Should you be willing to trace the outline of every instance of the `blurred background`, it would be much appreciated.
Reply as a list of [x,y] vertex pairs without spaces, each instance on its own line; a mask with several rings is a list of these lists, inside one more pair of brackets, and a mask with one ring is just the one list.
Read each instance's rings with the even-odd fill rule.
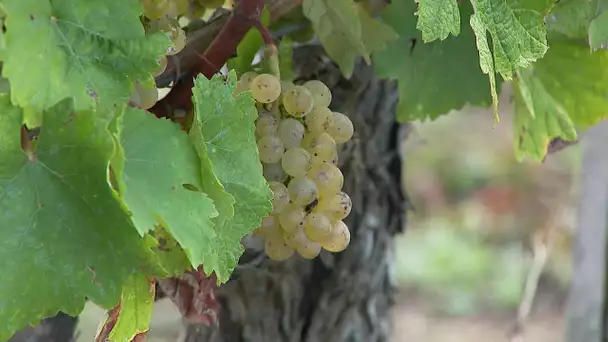
[[[520,162],[514,158],[510,98],[508,90],[502,95],[501,122],[493,130],[493,116],[490,110],[467,108],[432,122],[415,123],[414,131],[405,144],[404,186],[414,210],[408,215],[406,232],[395,240],[395,274],[399,287],[394,316],[394,342],[470,342],[519,341],[516,328],[518,319],[525,321],[525,341],[542,342],[562,342],[563,328],[562,316],[571,270],[571,255],[570,242],[576,216],[580,147],[575,145],[550,156],[541,164],[526,161]],[[148,342],[176,341],[181,325],[179,315],[171,303],[163,299],[157,305]],[[82,315],[79,327],[79,341],[90,341],[104,313],[89,303]],[[530,310],[519,310],[527,305],[532,305]]]

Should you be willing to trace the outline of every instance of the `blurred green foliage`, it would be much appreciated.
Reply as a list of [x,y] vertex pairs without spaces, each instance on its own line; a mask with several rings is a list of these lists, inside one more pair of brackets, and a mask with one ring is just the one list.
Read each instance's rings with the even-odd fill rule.
[[423,227],[410,231],[396,240],[398,247],[396,251],[398,279],[403,286],[421,289],[427,294],[433,297],[441,309],[451,314],[470,314],[481,308],[515,307],[519,302],[529,262],[523,255],[520,246],[515,245],[498,248],[484,242],[480,235],[470,230],[455,229],[450,221],[444,217],[426,221]]

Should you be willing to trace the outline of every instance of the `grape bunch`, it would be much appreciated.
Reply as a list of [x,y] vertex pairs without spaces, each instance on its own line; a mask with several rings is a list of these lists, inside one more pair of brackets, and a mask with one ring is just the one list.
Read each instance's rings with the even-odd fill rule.
[[260,159],[264,168],[264,175],[274,194],[271,214],[263,219],[261,226],[253,232],[264,238],[265,253],[273,260],[286,260],[296,253],[307,259],[312,259],[318,256],[322,249],[332,252],[342,252],[350,243],[350,232],[343,219],[349,215],[352,205],[350,197],[342,191],[344,177],[337,165],[337,146],[350,140],[354,131],[352,121],[345,115],[328,109],[333,94],[322,81],[312,80],[298,86],[290,82],[280,81],[275,75],[247,72],[240,77],[236,92],[251,91],[260,113],[256,123],[256,135]]
[[[171,43],[165,54],[159,60],[160,66],[153,73],[154,78],[161,74],[166,70],[168,62],[166,57],[175,55],[182,51],[185,47],[187,42],[187,35],[182,27],[184,22],[179,20],[183,18],[187,21],[197,19],[203,17],[208,9],[215,9],[224,5],[225,0],[140,0],[143,10],[143,16],[142,20],[147,33],[162,31],[168,33]],[[159,94],[155,84],[147,84],[135,83],[134,89],[130,100],[134,104],[143,109],[150,109],[158,100]]]

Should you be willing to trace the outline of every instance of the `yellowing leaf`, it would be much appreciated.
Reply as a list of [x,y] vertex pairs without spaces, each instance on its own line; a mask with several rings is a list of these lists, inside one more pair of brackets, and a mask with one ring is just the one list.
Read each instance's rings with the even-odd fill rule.
[[549,143],[553,138],[560,137],[566,140],[575,140],[577,136],[573,123],[564,107],[546,90],[541,80],[533,75],[533,68],[519,70],[515,90],[515,111],[514,115],[515,153],[518,160],[522,160],[526,155],[540,162],[545,157]]
[[140,275],[132,275],[124,285],[123,288],[118,317],[117,321],[109,335],[110,340],[116,342],[130,342],[138,334],[143,333],[148,331],[154,307],[155,291],[155,283]]

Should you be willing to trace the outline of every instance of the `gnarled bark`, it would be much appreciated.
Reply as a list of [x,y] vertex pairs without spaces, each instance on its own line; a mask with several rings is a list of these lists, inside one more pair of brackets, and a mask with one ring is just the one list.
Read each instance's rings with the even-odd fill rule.
[[[403,226],[405,200],[401,192],[401,160],[398,152],[403,130],[395,122],[395,110],[398,97],[394,83],[374,78],[370,67],[360,65],[351,80],[342,79],[339,71],[318,46],[306,46],[295,50],[294,63],[299,79],[320,79],[333,89],[332,109],[347,113],[355,125],[355,136],[340,153],[340,166],[345,176],[345,191],[353,198],[353,209],[346,221],[351,230],[351,243],[347,250],[338,254],[323,253],[320,258],[310,261],[296,256],[285,262],[275,262],[266,259],[259,264],[239,267],[230,281],[219,289],[222,307],[219,330],[191,324],[183,335],[184,342],[288,341],[293,342],[388,341],[391,329],[390,309],[392,305],[394,286],[392,275],[392,238]],[[248,252],[256,259],[255,253]]]

